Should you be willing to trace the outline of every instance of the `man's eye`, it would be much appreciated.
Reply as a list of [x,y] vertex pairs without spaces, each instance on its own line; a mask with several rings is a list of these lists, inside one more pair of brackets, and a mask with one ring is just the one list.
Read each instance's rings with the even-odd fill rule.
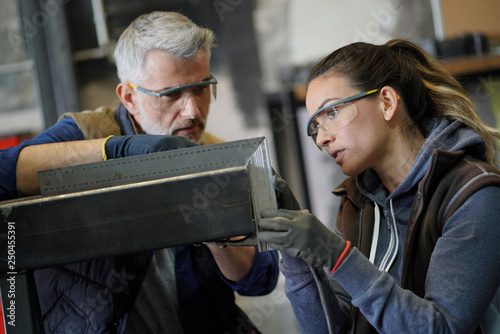
[[175,91],[167,94],[164,94],[163,96],[168,99],[177,99],[182,95],[182,91],[180,89],[179,91]]
[[209,85],[199,85],[201,86],[197,86],[193,87],[193,93],[195,94],[199,94],[203,93],[208,86]]

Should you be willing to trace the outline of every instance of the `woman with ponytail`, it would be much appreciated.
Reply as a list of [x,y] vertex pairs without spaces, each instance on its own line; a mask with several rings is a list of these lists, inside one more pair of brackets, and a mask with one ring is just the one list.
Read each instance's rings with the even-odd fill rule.
[[355,43],[336,50],[313,67],[307,82],[306,106],[310,116],[307,127],[308,134],[321,150],[326,151],[349,177],[332,192],[341,198],[335,231],[330,231],[313,214],[299,208],[285,181],[276,177],[275,187],[280,193],[280,201],[289,203],[284,210],[263,211],[258,237],[282,253],[281,270],[286,278],[285,291],[292,304],[302,333],[483,333],[489,330],[482,321],[500,285],[500,172],[497,165],[499,131],[486,125],[478,116],[473,103],[459,83],[435,60],[415,45],[405,40],[392,40],[383,45]]

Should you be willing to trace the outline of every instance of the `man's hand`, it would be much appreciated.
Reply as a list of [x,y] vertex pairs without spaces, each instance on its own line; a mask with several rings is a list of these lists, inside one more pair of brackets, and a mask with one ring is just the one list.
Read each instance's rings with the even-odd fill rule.
[[300,258],[313,267],[325,266],[330,270],[335,267],[346,248],[346,242],[339,236],[335,233],[331,231],[307,210],[296,211],[286,210],[264,210],[259,225],[263,230],[257,234],[259,240],[265,242],[271,247],[287,253],[292,256]]
[[129,135],[127,136],[122,136],[110,137],[105,141],[103,151],[103,157],[106,159],[113,159],[158,152],[190,147],[199,145],[191,142],[185,138],[180,136],[147,135]]

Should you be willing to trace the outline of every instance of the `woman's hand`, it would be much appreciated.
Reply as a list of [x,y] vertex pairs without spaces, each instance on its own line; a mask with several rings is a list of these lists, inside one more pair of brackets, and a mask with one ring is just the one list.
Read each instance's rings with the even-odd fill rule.
[[262,218],[259,223],[259,227],[264,229],[256,234],[259,240],[265,242],[271,247],[287,253],[292,256],[300,258],[313,267],[325,266],[330,270],[338,265],[337,263],[344,252],[349,246],[346,247],[346,241],[335,233],[331,231],[312,214],[307,210],[295,211],[282,209],[280,210],[266,210],[262,212]]

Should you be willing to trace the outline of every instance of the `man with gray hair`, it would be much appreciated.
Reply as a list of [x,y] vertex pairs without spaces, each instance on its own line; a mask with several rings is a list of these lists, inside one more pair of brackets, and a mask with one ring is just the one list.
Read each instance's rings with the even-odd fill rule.
[[[37,174],[39,170],[55,168],[191,146],[218,143],[222,140],[204,132],[210,104],[216,97],[217,80],[211,75],[209,68],[210,53],[214,38],[213,32],[198,26],[181,14],[172,12],[155,12],[138,17],[123,33],[116,46],[115,56],[120,83],[115,90],[121,102],[117,108],[101,107],[95,110],[64,114],[57,123],[34,138],[12,148],[0,151],[0,200],[36,194],[40,193]],[[109,258],[52,268],[36,270],[35,277],[46,332],[105,333],[245,333],[258,332],[246,316],[235,304],[233,291],[250,296],[267,294],[275,288],[278,274],[276,252],[256,252],[255,247],[219,247],[211,244],[179,246],[153,252]]]

